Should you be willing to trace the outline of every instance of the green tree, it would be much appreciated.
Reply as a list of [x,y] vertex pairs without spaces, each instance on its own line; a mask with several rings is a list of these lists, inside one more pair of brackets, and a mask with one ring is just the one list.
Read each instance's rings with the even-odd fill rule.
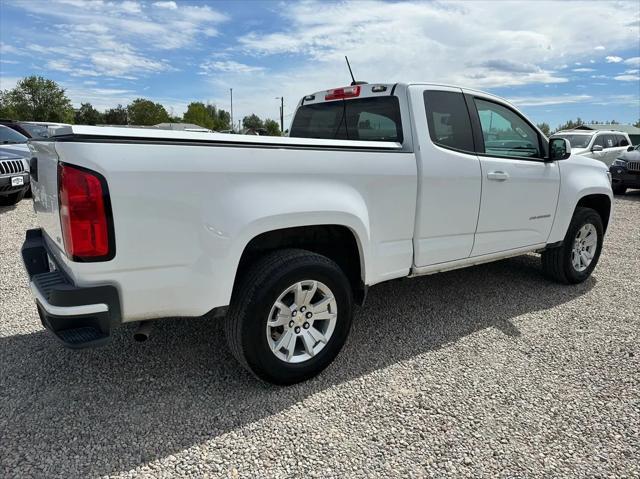
[[567,122],[561,125],[560,124],[556,130],[556,131],[573,129],[584,124],[584,121],[578,117],[576,121],[570,120]]
[[229,112],[221,109],[217,109],[215,105],[207,104],[206,108],[214,122],[213,130],[225,130],[230,129],[230,116]]
[[127,106],[127,112],[129,123],[135,125],[154,125],[160,123],[169,121],[169,116],[166,110],[162,105],[143,98],[138,98]]
[[640,128],[640,120],[639,118],[637,122],[633,124],[634,127],[639,128]]
[[188,106],[183,118],[184,122],[196,124],[197,125],[209,129],[214,129],[215,125],[214,117],[211,114],[210,110],[201,102],[191,102]]
[[255,114],[248,115],[250,116],[245,116],[242,121],[242,124],[245,129],[249,129],[256,130],[264,127],[263,121]]
[[81,103],[81,107],[75,112],[75,124],[91,125],[95,125],[103,122],[103,114],[97,110],[89,103]]
[[103,119],[105,124],[114,125],[128,125],[128,120],[127,109],[120,104],[118,104],[117,107],[109,109],[105,111]]
[[550,126],[545,122],[537,124],[537,127],[548,137],[551,135]]
[[267,131],[267,135],[270,136],[281,136],[281,133],[279,123],[271,119],[267,119],[264,123],[264,127]]
[[39,76],[28,76],[18,82],[15,88],[2,93],[1,107],[3,114],[9,113],[13,119],[21,120],[63,122],[69,123],[73,121],[74,112],[71,103],[64,90],[55,82]]

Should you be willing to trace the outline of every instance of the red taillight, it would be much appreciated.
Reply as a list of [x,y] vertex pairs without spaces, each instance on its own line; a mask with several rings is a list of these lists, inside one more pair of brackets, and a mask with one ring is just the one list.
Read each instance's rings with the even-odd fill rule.
[[102,176],[92,171],[78,167],[60,163],[58,167],[58,177],[60,218],[66,254],[74,261],[95,261],[111,259],[115,253],[113,243],[108,193],[106,183]]
[[329,90],[325,96],[325,100],[331,100],[348,98],[357,97],[359,96],[361,87],[358,85],[356,86],[352,86],[340,88],[332,89],[334,90]]

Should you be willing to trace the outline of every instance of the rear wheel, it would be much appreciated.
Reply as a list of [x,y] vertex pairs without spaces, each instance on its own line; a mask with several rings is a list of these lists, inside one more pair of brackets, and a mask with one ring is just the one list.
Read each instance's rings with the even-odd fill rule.
[[23,199],[24,195],[24,191],[19,191],[21,192],[13,193],[8,195],[2,196],[0,196],[0,206],[11,206],[16,204]]
[[541,254],[543,270],[551,278],[562,283],[573,284],[582,282],[588,278],[596,266],[601,252],[604,233],[601,217],[596,211],[590,208],[579,207],[574,214],[563,242],[562,246],[545,251]]
[[348,335],[352,320],[352,295],[349,281],[337,264],[328,258],[308,251],[291,249],[278,251],[267,255],[248,271],[234,295],[226,320],[225,329],[231,351],[241,364],[261,380],[276,384],[292,384],[315,376],[330,364],[340,351]]

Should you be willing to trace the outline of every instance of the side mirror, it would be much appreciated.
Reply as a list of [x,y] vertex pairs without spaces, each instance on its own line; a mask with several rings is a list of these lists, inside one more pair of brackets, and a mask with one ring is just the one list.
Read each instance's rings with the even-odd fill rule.
[[550,150],[549,159],[550,161],[563,160],[569,158],[571,154],[571,146],[569,140],[562,138],[551,138],[549,142],[549,152]]
[[630,152],[634,150],[634,146],[629,146],[627,149],[628,152]]
[[591,150],[593,152],[599,152],[603,151],[603,146],[601,145],[594,145]]

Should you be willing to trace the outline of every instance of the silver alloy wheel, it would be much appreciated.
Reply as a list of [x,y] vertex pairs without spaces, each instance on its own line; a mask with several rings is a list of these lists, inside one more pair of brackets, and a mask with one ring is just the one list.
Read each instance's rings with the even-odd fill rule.
[[334,331],[337,319],[337,306],[335,298],[331,290],[324,284],[318,281],[310,280],[303,280],[290,286],[281,293],[272,307],[267,319],[266,330],[267,340],[271,350],[279,359],[288,363],[298,363],[309,360],[320,352],[328,343]]
[[597,231],[594,225],[590,223],[587,223],[580,228],[577,233],[574,242],[571,254],[571,261],[573,266],[576,271],[581,272],[587,269],[594,258],[598,242]]

